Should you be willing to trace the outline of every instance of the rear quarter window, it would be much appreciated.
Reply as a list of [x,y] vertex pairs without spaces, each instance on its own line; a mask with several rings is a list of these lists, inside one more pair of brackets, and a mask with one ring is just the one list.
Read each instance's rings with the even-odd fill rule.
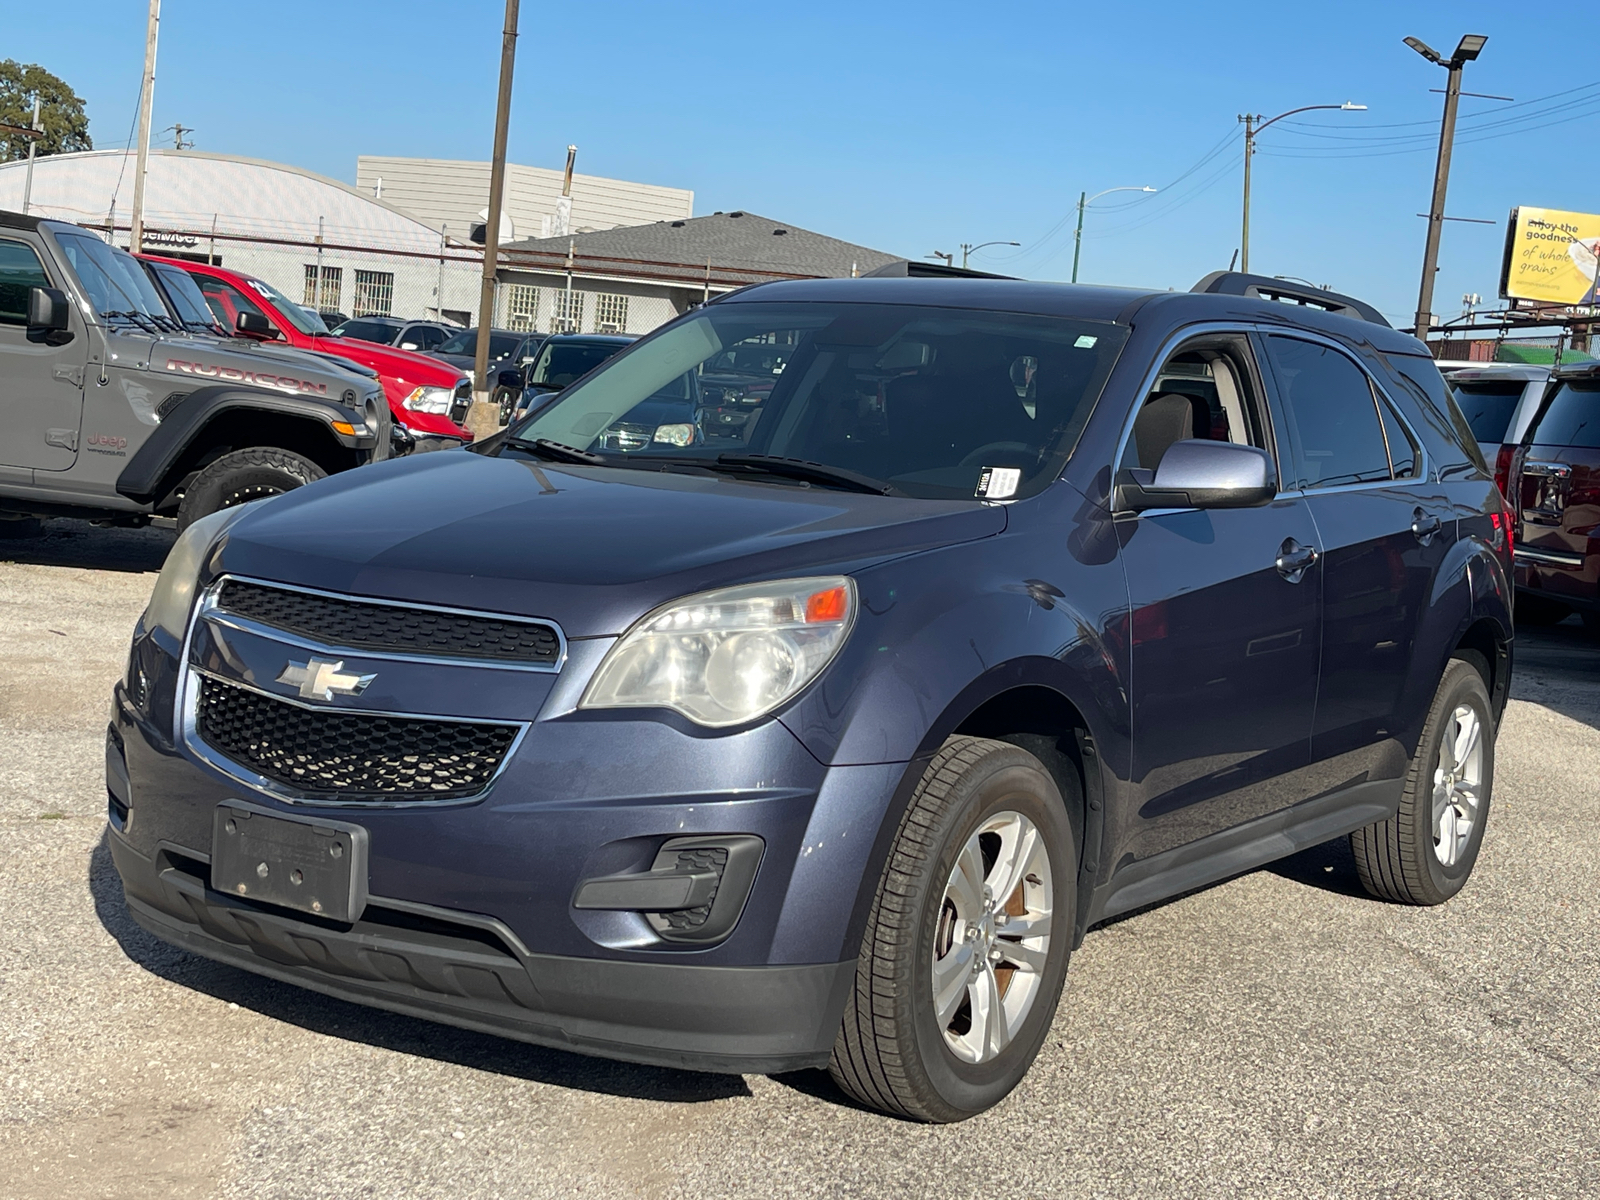
[[1400,388],[1401,397],[1409,400],[1420,418],[1432,453],[1438,458],[1438,475],[1443,480],[1476,474],[1488,476],[1492,474],[1479,449],[1472,430],[1457,404],[1432,358],[1386,354],[1379,356],[1387,369],[1385,373]]
[[1564,381],[1556,388],[1531,426],[1526,440],[1529,444],[1583,448],[1600,448],[1600,379],[1581,381]]

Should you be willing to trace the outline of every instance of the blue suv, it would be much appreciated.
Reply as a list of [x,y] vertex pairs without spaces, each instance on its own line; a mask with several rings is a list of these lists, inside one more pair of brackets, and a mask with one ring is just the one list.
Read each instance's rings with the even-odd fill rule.
[[[646,337],[471,450],[385,463],[195,522],[175,545],[137,630],[107,738],[110,842],[132,915],[153,934],[201,955],[348,1000],[569,1050],[701,1070],[767,1073],[822,1066],[860,1103],[920,1121],[957,1121],[999,1102],[1027,1071],[1051,1025],[1071,951],[1094,924],[1346,834],[1366,888],[1390,902],[1437,905],[1463,887],[1481,847],[1513,657],[1505,503],[1425,347],[1357,300],[1247,275],[1215,274],[1183,294],[978,279],[869,279],[768,283],[711,302]],[[607,437],[714,371],[746,419],[712,437],[681,437],[682,416],[651,436]],[[741,387],[727,362],[780,362]]]

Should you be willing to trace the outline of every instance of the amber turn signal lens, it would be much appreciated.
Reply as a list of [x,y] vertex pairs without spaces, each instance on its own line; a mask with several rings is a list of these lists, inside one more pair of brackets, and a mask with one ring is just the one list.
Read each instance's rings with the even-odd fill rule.
[[338,433],[350,436],[354,436],[355,432],[354,426],[349,422],[336,421],[332,423],[332,428]]
[[811,595],[806,601],[805,618],[806,623],[835,622],[844,620],[848,612],[849,599],[846,587],[838,586]]

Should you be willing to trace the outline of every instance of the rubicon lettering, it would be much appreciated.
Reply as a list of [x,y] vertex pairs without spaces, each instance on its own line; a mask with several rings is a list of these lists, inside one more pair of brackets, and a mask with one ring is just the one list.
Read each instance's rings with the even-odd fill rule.
[[327,395],[327,384],[297,379],[292,377],[225,366],[218,366],[169,358],[165,364],[167,370],[196,376],[265,387],[297,394]]

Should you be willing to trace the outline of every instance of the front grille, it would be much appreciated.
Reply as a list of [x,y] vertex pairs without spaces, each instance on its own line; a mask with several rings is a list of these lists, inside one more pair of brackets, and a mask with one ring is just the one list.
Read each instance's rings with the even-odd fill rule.
[[457,384],[453,394],[450,418],[456,425],[463,425],[471,404],[473,391],[471,381],[462,378]]
[[331,799],[424,800],[457,798],[477,794],[487,787],[517,736],[517,726],[384,716],[337,710],[312,710],[202,675],[196,725],[199,736],[207,745],[258,775],[311,796]]
[[466,659],[514,662],[527,665],[554,666],[560,661],[560,640],[554,628],[548,624],[386,605],[378,602],[337,598],[281,589],[239,580],[226,581],[218,598],[218,608],[334,647]]

